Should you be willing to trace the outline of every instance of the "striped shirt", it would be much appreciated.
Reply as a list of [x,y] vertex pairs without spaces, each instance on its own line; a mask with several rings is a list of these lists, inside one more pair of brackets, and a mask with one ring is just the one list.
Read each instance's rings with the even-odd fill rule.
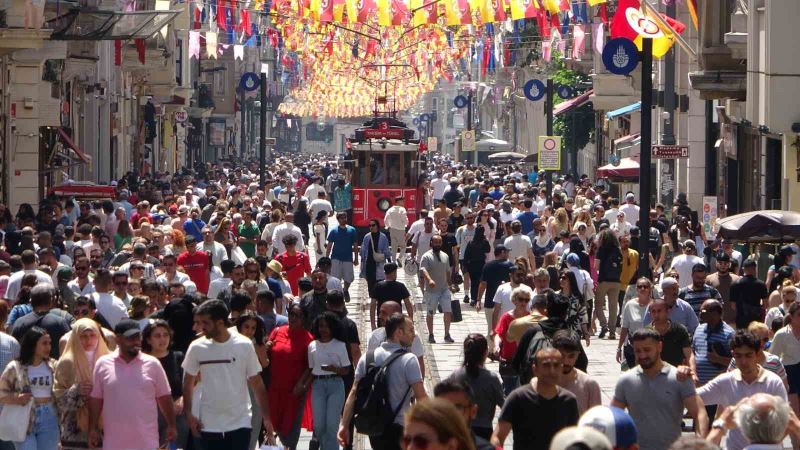
[[720,322],[716,327],[711,328],[705,323],[699,325],[695,331],[692,345],[696,360],[697,375],[701,385],[704,384],[720,374],[726,371],[727,367],[711,362],[708,357],[710,347],[720,356],[731,356],[730,345],[730,339],[736,331],[724,322]]
[[0,332],[0,374],[4,371],[9,362],[19,357],[20,347],[19,343],[15,338],[8,334]]
[[698,318],[700,315],[700,310],[703,302],[709,299],[716,299],[722,303],[722,298],[718,290],[708,284],[704,284],[702,288],[695,290],[692,285],[680,289],[678,297],[691,305]]

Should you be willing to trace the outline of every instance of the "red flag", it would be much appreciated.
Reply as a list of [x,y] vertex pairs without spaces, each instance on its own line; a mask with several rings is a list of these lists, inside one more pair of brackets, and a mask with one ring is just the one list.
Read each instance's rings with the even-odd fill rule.
[[377,13],[377,8],[375,0],[359,0],[358,5],[358,14],[357,21],[360,23],[366,23],[370,17]]
[[320,0],[320,22],[333,22],[333,0]]
[[121,66],[122,50],[122,41],[120,40],[115,40],[114,45],[115,52],[114,57],[115,65],[117,66]]
[[492,5],[494,9],[495,20],[499,22],[505,21],[506,19],[505,4],[504,6],[505,0],[492,0]]
[[616,12],[613,18],[610,29],[610,34],[612,39],[622,37],[634,41],[639,36],[638,32],[631,27],[628,20],[628,10],[633,8],[638,15],[640,8],[639,0],[619,0]]
[[485,37],[483,44],[482,65],[481,69],[482,71],[482,75],[485,76],[487,71],[490,58],[491,46],[491,40]]
[[560,19],[558,15],[559,14],[550,14],[550,27],[560,29]]
[[550,25],[546,18],[546,11],[543,9],[539,9],[537,16],[536,14],[537,23],[540,33],[543,38],[549,38],[551,34]]
[[523,0],[524,12],[524,18],[533,18],[538,16],[539,14],[544,12],[544,10],[539,8],[538,0]]
[[459,0],[458,3],[459,10],[461,17],[461,25],[472,25],[472,17],[469,0]]
[[145,64],[145,39],[135,39],[135,45],[137,49],[138,57],[139,60],[141,64]]
[[569,0],[561,0],[559,6],[559,10],[563,12],[569,11],[571,9],[570,6]]
[[398,26],[410,21],[411,13],[407,5],[404,1],[400,0],[391,0],[392,18],[392,25]]
[[608,26],[609,21],[608,18],[607,5],[608,4],[604,3],[599,6],[599,10],[598,13],[601,19],[601,20],[604,25]]
[[249,9],[240,9],[240,32],[245,32],[249,37],[252,33],[252,28],[249,16]]
[[217,6],[216,17],[218,26],[222,29],[228,31],[226,20],[226,13],[225,0],[217,0]]

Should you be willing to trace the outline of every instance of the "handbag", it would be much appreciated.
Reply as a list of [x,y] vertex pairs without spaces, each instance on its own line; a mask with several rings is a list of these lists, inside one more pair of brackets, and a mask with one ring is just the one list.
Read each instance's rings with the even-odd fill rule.
[[463,320],[461,308],[459,299],[451,300],[451,305],[452,317],[451,322],[455,323],[460,322]]
[[377,263],[383,263],[385,260],[385,255],[382,253],[378,253],[375,247],[375,243],[371,236],[371,234],[369,238],[371,243],[373,260]]
[[[34,402],[32,397],[25,405],[19,405],[5,404],[0,413],[0,440],[15,442],[21,442],[26,439],[30,418],[31,411]],[[18,365],[16,369],[17,378],[19,378],[20,368]]]

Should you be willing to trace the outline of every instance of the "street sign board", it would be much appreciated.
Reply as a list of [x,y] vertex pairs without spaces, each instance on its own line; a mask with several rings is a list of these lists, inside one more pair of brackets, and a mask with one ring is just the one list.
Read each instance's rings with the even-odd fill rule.
[[468,98],[465,96],[461,95],[454,97],[454,103],[455,107],[460,109],[466,107],[468,104]]
[[462,146],[461,151],[475,151],[475,130],[464,130],[461,132]]
[[602,58],[604,64],[607,70],[613,74],[622,75],[627,75],[635,69],[639,62],[639,52],[635,44],[627,38],[616,38],[608,41],[603,49]]
[[652,145],[651,157],[658,159],[679,159],[688,158],[689,154],[689,150],[688,146],[674,145]]
[[556,171],[561,170],[561,136],[539,136],[538,141],[538,166],[540,170],[545,170]]
[[269,138],[265,138],[265,145],[268,146],[275,146],[276,144],[276,138],[272,137],[267,137]]
[[537,79],[532,79],[525,83],[523,90],[526,98],[531,101],[537,101],[544,97],[546,91],[546,87],[542,81]]
[[245,91],[253,91],[259,88],[260,84],[260,76],[253,72],[248,72],[243,74],[240,80],[240,88]]
[[573,89],[569,86],[565,85],[560,85],[556,90],[560,98],[565,99],[565,100],[573,97],[574,93]]
[[429,151],[438,151],[438,138],[434,136],[435,137],[428,137],[427,142],[427,147]]
[[184,110],[178,110],[174,112],[174,116],[173,116],[176,123],[185,123],[188,118],[188,114],[189,113]]

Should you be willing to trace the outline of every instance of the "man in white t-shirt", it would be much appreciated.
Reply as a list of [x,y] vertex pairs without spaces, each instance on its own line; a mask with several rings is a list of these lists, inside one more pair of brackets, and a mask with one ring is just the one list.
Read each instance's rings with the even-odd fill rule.
[[333,212],[333,208],[330,202],[327,198],[326,192],[323,189],[317,192],[317,197],[311,200],[309,207],[311,214],[311,219],[315,220],[320,211],[327,211],[329,216],[331,216]]
[[625,213],[625,220],[631,227],[636,226],[639,216],[640,207],[635,204],[635,197],[633,193],[628,193],[625,198],[626,202],[624,205],[620,206],[619,211]]
[[532,244],[529,237],[521,234],[522,228],[521,222],[518,220],[514,220],[511,224],[511,230],[513,234],[505,239],[504,244],[509,251],[509,259],[512,261],[519,257],[526,257],[531,265],[531,270],[535,270],[535,258],[532,251]]
[[430,184],[433,191],[432,195],[433,203],[431,204],[435,205],[439,203],[437,202],[442,199],[445,191],[449,184],[448,180],[441,170],[442,169],[437,169],[436,173],[437,177],[431,180]]
[[[424,353],[424,348],[421,340],[419,336],[415,334],[411,345],[406,349],[418,357],[421,372],[423,377],[425,376]],[[401,305],[397,302],[389,300],[380,305],[379,316],[382,324],[393,314],[402,312]],[[386,332],[385,327],[379,327],[372,331],[368,338],[368,343],[367,352],[371,351],[379,347],[382,343],[386,341]]]
[[[193,341],[187,351],[182,366],[184,370],[183,390],[184,408],[191,431],[195,435],[202,434],[208,450],[246,450],[251,447],[251,431],[258,435],[258,430],[251,430],[251,405],[248,386],[252,389],[263,417],[263,424],[269,443],[274,444],[274,431],[270,417],[267,393],[260,375],[262,368],[251,340],[237,333],[230,333],[225,323],[230,311],[221,300],[209,300],[197,307],[194,316],[194,323],[202,329],[204,336]],[[192,407],[195,382],[202,377],[202,396],[199,400],[199,408]]]
[[676,270],[679,275],[679,284],[680,288],[686,287],[692,284],[692,269],[695,264],[703,264],[704,260],[696,255],[696,247],[693,240],[686,240],[683,244],[683,254],[677,256],[673,258],[670,268]]

